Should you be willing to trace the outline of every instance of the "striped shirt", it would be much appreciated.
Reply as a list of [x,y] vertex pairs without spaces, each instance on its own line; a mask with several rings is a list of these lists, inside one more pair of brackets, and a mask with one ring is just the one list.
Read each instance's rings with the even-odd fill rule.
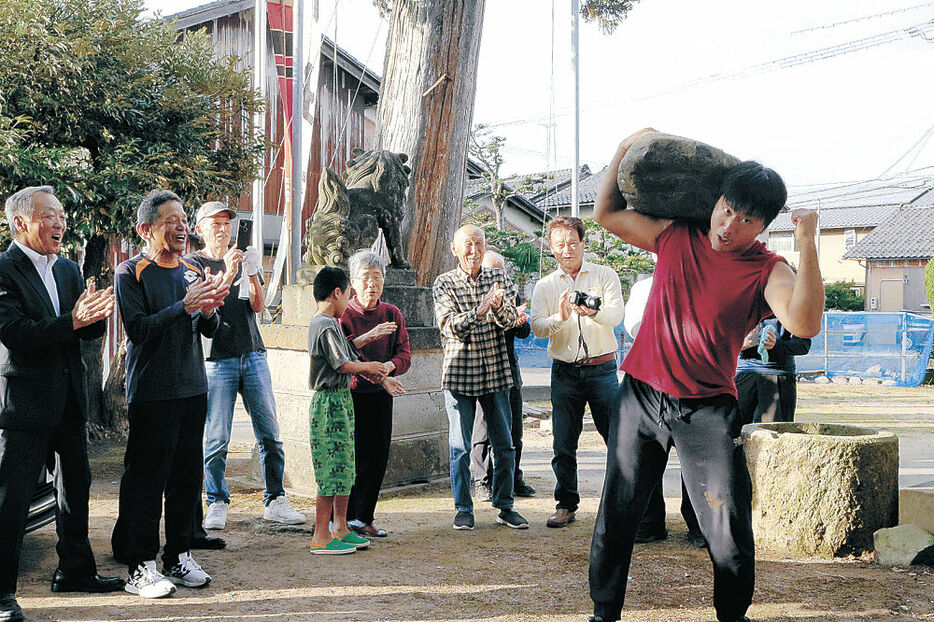
[[[475,280],[458,267],[437,277],[432,290],[437,324],[441,331],[444,354],[442,385],[444,389],[469,396],[477,396],[509,388],[512,381],[504,334],[505,330],[514,326],[516,318],[516,288],[502,269],[483,267]],[[477,308],[485,294],[492,289],[495,282],[506,292],[499,309],[492,309],[484,316],[477,315]]]

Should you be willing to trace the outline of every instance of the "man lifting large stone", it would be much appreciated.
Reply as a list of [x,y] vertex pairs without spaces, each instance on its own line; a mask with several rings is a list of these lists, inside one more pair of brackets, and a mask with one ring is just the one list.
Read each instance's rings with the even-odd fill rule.
[[726,169],[719,196],[706,224],[630,210],[614,175],[628,150],[641,139],[651,142],[653,130],[642,130],[622,142],[599,189],[595,205],[596,222],[628,243],[659,255],[654,280],[639,333],[622,369],[627,373],[618,393],[618,406],[610,415],[605,484],[595,526],[590,557],[590,591],[594,606],[593,622],[620,620],[636,531],[651,491],[662,478],[670,448],[676,446],[686,486],[714,565],[714,605],[720,622],[743,622],[752,597],[754,581],[754,546],[751,522],[751,486],[741,442],[741,426],[733,378],[744,335],[772,311],[793,334],[809,338],[820,330],[824,296],[815,243],[817,216],[812,210],[796,209],[791,215],[800,252],[798,274],[756,239],[784,206],[788,194],[778,173],[755,162],[741,162]]

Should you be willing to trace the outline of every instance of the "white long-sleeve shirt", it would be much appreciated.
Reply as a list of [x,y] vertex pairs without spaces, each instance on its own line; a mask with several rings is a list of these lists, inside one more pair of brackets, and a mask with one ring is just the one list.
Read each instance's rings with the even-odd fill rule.
[[[538,337],[549,337],[548,354],[550,358],[570,363],[586,358],[591,358],[614,352],[618,349],[618,342],[613,330],[624,317],[624,305],[619,277],[612,268],[584,261],[575,279],[559,268],[535,284],[531,305],[531,325],[533,333]],[[580,317],[572,311],[567,320],[561,320],[559,304],[561,294],[567,290],[575,290],[602,297],[602,303],[599,311],[592,317]],[[586,352],[579,342],[581,334],[587,346]],[[577,327],[580,318],[580,331]]]

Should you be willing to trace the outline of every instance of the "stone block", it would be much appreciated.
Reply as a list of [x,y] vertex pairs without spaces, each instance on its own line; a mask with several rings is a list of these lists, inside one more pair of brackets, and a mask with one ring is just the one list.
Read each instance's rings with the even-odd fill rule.
[[814,379],[814,383],[817,384],[828,384],[832,381],[826,376],[819,376]]
[[873,535],[877,560],[882,564],[904,566],[911,565],[921,551],[934,545],[934,536],[928,532],[915,525],[900,525],[896,527],[877,530]]
[[896,525],[898,497],[898,438],[890,432],[840,425],[793,423],[749,424],[742,429],[746,458],[753,486],[752,513],[756,543],[789,553],[802,555],[835,556],[872,550],[875,530]]
[[728,169],[738,163],[739,159],[707,144],[687,138],[660,133],[651,133],[641,137],[630,147],[620,163],[617,173],[618,186],[628,205],[638,211],[659,217],[681,219],[708,224],[712,210],[720,196],[723,177]]
[[923,490],[901,489],[899,493],[899,525],[913,524],[934,535],[934,493],[930,490]]
[[[390,461],[384,481],[385,488],[445,478],[448,474],[447,418],[440,386],[443,354],[440,350],[413,350],[411,370],[399,378],[409,393],[394,400],[394,413]],[[277,406],[279,426],[286,458],[286,487],[301,493],[314,496],[317,488],[310,456],[308,409],[311,393],[307,387],[310,361],[307,352],[307,327],[271,325],[261,328],[267,347],[267,352]],[[251,473],[259,474],[258,455],[254,455]],[[277,340],[279,344],[296,347],[273,347]]]

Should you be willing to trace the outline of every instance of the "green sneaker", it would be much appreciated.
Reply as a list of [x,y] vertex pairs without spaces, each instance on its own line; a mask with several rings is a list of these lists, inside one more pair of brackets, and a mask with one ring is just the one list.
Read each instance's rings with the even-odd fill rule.
[[355,545],[343,542],[341,539],[334,537],[328,544],[323,546],[310,541],[310,551],[312,554],[325,555],[342,555],[354,553],[357,548]]
[[[369,540],[360,536],[353,531],[350,531],[339,540],[346,545],[351,545],[355,547],[355,549],[364,549],[368,548],[370,544]],[[337,538],[336,534],[331,534],[333,535]]]

